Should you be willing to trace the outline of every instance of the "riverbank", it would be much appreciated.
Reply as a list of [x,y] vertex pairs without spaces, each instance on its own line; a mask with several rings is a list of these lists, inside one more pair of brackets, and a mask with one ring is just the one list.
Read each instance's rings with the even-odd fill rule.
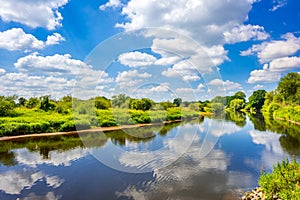
[[298,122],[291,120],[286,119],[284,118],[276,117],[273,119],[278,120],[284,121],[298,125],[300,125],[300,122]]
[[28,134],[24,135],[10,136],[6,136],[0,137],[0,141],[5,141],[18,140],[30,138],[37,138],[54,136],[71,135],[81,134],[83,133],[102,132],[106,132],[120,130],[136,128],[150,126],[155,126],[160,125],[174,123],[181,122],[184,120],[174,120],[170,121],[165,121],[161,123],[152,123],[142,124],[126,125],[107,127],[95,127],[90,129],[75,131],[60,132],[44,133]]

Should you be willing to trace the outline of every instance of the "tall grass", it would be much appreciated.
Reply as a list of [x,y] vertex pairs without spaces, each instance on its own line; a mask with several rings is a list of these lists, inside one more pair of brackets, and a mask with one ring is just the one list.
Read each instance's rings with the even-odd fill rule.
[[33,133],[44,133],[62,131],[73,131],[77,129],[86,129],[99,126],[104,127],[135,124],[156,123],[173,120],[183,119],[187,119],[195,117],[199,117],[199,113],[188,108],[179,108],[170,108],[166,110],[152,110],[144,111],[140,110],[122,109],[95,110],[92,114],[96,116],[91,116],[91,114],[85,113],[75,112],[74,115],[71,113],[63,114],[52,111],[45,112],[39,109],[35,109],[19,108],[15,109],[16,116],[12,117],[0,117],[0,136],[9,136]]

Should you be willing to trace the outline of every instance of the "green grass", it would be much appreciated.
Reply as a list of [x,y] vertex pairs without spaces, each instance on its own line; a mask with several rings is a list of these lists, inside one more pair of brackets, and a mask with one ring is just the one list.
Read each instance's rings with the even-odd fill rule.
[[95,115],[93,116],[86,114],[75,113],[61,114],[54,111],[50,111],[46,112],[39,109],[16,108],[15,111],[15,116],[11,117],[0,117],[0,136],[10,136],[34,133],[43,133],[63,131],[72,131],[80,129],[87,129],[93,127],[108,127],[122,125],[154,123],[160,123],[164,121],[183,119],[189,119],[195,117],[199,117],[199,113],[188,108],[170,108],[166,110],[150,110],[146,111],[138,110],[121,109],[95,110]]
[[272,173],[269,173],[263,172],[259,180],[259,183],[265,196],[266,200],[270,200],[274,198],[272,197],[275,195],[279,198],[285,200],[299,200],[300,198],[300,164],[295,160],[294,159],[291,163],[289,160],[286,160],[281,163],[277,163],[277,165],[275,165],[274,164]]

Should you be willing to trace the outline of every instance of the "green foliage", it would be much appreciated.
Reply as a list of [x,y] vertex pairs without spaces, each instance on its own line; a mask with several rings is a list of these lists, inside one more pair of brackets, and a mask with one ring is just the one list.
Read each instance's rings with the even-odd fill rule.
[[246,114],[243,112],[236,112],[232,111],[230,112],[226,112],[226,119],[230,119],[228,120],[235,122],[236,125],[242,127],[246,125]]
[[29,98],[29,99],[25,104],[26,108],[30,108],[31,109],[37,107],[40,103],[39,99],[36,97],[33,97]]
[[269,174],[265,172],[262,173],[259,182],[265,196],[266,200],[272,200],[274,195],[275,195],[279,198],[285,200],[296,199],[294,200],[299,199],[300,195],[300,165],[295,159],[291,162],[287,159],[276,165],[273,166],[273,172]]
[[182,101],[182,99],[180,98],[176,98],[173,100],[173,104],[177,107],[179,107],[181,105]]
[[239,99],[244,101],[245,102],[246,101],[245,97],[246,99],[246,96],[244,92],[240,91],[238,92],[237,92],[233,95],[233,99]]
[[95,106],[97,109],[107,109],[111,108],[111,101],[105,97],[96,97],[93,99],[91,100],[94,100]]
[[300,74],[295,72],[290,72],[292,73],[288,73],[285,77],[281,78],[281,79],[278,84],[277,91],[284,96],[284,100],[291,102],[295,102],[298,97],[297,94],[299,94],[300,88]]
[[190,103],[188,106],[189,109],[196,111],[203,111],[203,108],[201,104],[197,102],[198,103]]
[[117,96],[112,96],[112,105],[113,107],[124,108],[128,108],[128,104],[130,100],[130,97],[129,97],[124,94],[120,94]]
[[51,102],[50,101],[50,96],[47,95],[45,96],[40,97],[40,109],[46,111],[46,112],[50,110],[54,110],[55,106],[55,104]]
[[56,102],[56,106],[55,111],[62,114],[69,114],[73,111],[71,110],[72,108],[72,97],[70,96],[64,96],[63,98]]
[[244,108],[245,108],[245,101],[242,99],[233,99],[230,103],[230,108],[235,111],[239,111]]
[[145,111],[150,109],[153,105],[155,105],[154,101],[150,100],[152,99],[146,98],[141,98],[143,99],[138,100],[140,99],[130,99],[129,103],[129,107],[130,109],[141,110]]
[[18,99],[18,106],[25,106],[25,104],[27,100],[25,98],[21,97]]
[[0,96],[0,116],[9,116],[14,114],[14,111],[13,111],[16,105],[14,101],[14,97],[8,97]]
[[251,108],[255,110],[256,111],[260,111],[262,108],[264,104],[265,100],[265,96],[267,92],[264,90],[256,90],[258,91],[254,91],[252,95],[249,97],[249,101],[247,107],[248,110],[252,109]]
[[213,103],[221,103],[222,105],[226,105],[227,103],[227,97],[218,96],[214,97],[211,101]]
[[224,105],[225,104],[219,103],[212,103],[211,106],[211,111],[214,113],[212,114],[219,115],[221,114],[224,113],[225,110]]
[[164,102],[160,102],[159,105],[160,105],[165,109],[163,110],[168,110],[166,109],[174,107],[174,104],[168,101]]

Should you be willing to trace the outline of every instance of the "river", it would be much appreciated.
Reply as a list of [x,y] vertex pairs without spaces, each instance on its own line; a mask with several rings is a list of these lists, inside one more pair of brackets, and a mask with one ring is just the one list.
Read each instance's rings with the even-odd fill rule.
[[79,136],[58,136],[54,137],[25,139],[17,141],[0,142],[0,200],[21,199],[73,199],[98,199],[102,200],[119,199],[149,200],[174,199],[181,199],[185,200],[200,199],[210,200],[219,199],[236,199],[241,196],[241,192],[258,186],[257,181],[262,170],[270,171],[276,162],[288,158],[295,158],[300,161],[300,127],[295,125],[284,122],[265,119],[260,115],[248,116],[242,113],[228,113],[224,118],[202,118],[195,120],[169,124],[107,132],[83,134]]

